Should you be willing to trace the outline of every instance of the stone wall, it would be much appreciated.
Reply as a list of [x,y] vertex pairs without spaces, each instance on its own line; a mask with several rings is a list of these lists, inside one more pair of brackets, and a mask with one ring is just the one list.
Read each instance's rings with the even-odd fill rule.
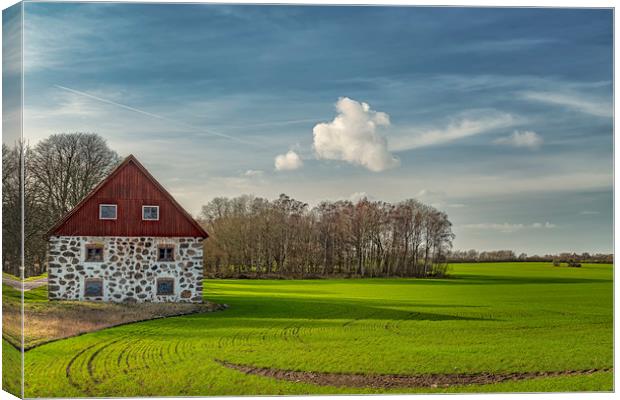
[[[122,302],[126,301],[139,302],[202,302],[203,256],[202,238],[120,237],[99,237],[53,236],[49,239],[48,262],[48,273],[49,277],[48,290],[50,300],[78,300]],[[98,278],[103,279],[103,295],[99,297],[85,297],[85,279]],[[85,262],[86,249],[87,245],[103,245],[103,262]],[[174,295],[157,295],[157,278],[172,278],[174,282]],[[160,245],[174,245],[174,261],[158,261],[158,249]]]

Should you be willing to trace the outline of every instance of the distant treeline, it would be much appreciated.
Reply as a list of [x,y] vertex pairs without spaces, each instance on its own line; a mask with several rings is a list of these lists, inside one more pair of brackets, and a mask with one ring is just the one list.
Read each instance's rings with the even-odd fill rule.
[[432,207],[411,199],[394,204],[364,199],[357,201],[325,201],[313,208],[282,193],[278,199],[271,201],[263,198],[246,195],[234,198],[216,198],[202,208],[201,220],[211,236],[205,243],[205,270],[208,276],[229,277],[250,277],[281,276],[293,277],[352,276],[367,277],[394,276],[424,277],[445,275],[447,255],[451,248],[454,236],[447,215]]
[[557,262],[566,263],[570,262],[589,263],[613,263],[613,254],[589,253],[586,252],[581,254],[573,253],[548,254],[542,255],[528,255],[524,253],[517,254],[511,250],[481,251],[473,250],[455,250],[451,251],[447,258],[449,262],[453,263],[466,262]]

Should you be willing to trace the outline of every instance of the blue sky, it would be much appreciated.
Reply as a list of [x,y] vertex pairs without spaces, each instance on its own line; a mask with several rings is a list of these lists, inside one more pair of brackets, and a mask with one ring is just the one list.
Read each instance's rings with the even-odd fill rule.
[[533,254],[564,251],[612,251],[613,146],[612,73],[612,10],[437,8],[406,7],[244,6],[210,5],[25,3],[25,136],[33,143],[55,132],[87,131],[100,133],[122,156],[133,152],[194,215],[213,197],[249,193],[274,199],[281,191],[314,205],[322,199],[370,198],[391,201],[413,197],[446,211],[454,225],[456,249],[512,249]]

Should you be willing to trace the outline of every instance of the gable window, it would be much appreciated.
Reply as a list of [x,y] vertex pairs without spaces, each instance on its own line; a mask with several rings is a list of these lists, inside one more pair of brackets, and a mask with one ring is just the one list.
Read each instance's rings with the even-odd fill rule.
[[145,220],[151,220],[155,221],[159,220],[159,206],[153,206],[147,205],[149,206],[142,206],[142,215],[143,213],[142,219]]
[[174,279],[172,278],[158,278],[157,281],[157,295],[173,295],[174,293]]
[[174,245],[160,245],[158,248],[158,261],[174,261]]
[[84,291],[84,297],[99,297],[103,296],[103,279],[90,278],[85,280]]
[[117,205],[115,204],[100,204],[99,207],[99,219],[102,220],[116,220],[117,218]]
[[85,262],[103,262],[103,245],[101,244],[87,244],[85,250]]

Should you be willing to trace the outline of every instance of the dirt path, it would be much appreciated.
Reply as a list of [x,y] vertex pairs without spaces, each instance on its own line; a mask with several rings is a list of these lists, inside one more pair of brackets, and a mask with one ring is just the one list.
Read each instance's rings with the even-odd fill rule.
[[[26,291],[45,285],[49,282],[47,277],[45,278],[41,278],[36,280],[28,281],[23,282],[23,290]],[[3,276],[2,283],[18,290],[22,291],[22,282],[18,280],[13,279]]]
[[563,376],[588,375],[597,372],[613,371],[613,368],[563,371],[538,371],[534,372],[451,374],[401,375],[374,375],[304,372],[255,367],[231,363],[226,361],[214,360],[221,365],[251,375],[256,375],[294,382],[301,382],[324,386],[371,388],[383,389],[398,388],[429,387],[427,388],[448,387],[456,385],[488,384],[537,378]]

